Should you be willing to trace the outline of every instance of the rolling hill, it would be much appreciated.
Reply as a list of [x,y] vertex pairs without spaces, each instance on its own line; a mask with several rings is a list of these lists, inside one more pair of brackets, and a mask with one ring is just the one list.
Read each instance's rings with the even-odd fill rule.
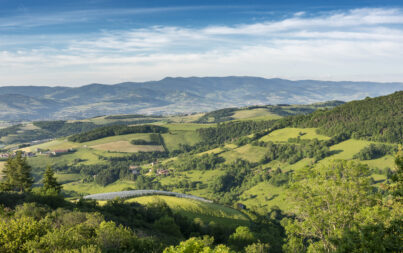
[[264,104],[306,104],[337,99],[347,101],[383,95],[403,89],[403,83],[340,82],[316,81],[312,80],[294,81],[279,79],[267,79],[255,77],[206,77],[170,78],[160,80],[140,83],[129,82],[112,85],[93,84],[75,88],[63,87],[6,86],[0,88],[0,120],[76,119],[92,117],[98,115],[133,113],[150,114],[183,113],[209,111],[222,108]]

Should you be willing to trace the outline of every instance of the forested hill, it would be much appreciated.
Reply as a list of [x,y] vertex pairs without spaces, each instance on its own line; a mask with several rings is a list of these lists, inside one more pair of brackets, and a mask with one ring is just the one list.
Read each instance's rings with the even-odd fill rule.
[[399,143],[403,143],[403,90],[390,95],[373,98],[367,98],[363,100],[349,102],[330,110],[318,110],[311,114],[291,117],[283,120],[283,124],[304,127],[318,127],[321,133],[332,136],[342,134],[347,134],[356,139],[364,139],[376,141]]

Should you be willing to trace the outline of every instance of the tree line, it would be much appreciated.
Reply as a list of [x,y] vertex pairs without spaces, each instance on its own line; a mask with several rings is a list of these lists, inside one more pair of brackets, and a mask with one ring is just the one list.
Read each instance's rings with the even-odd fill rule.
[[86,132],[70,136],[67,140],[74,142],[85,142],[99,139],[107,137],[121,135],[137,133],[164,133],[168,132],[168,129],[164,127],[153,125],[126,126],[120,125],[114,125],[112,126],[102,127]]

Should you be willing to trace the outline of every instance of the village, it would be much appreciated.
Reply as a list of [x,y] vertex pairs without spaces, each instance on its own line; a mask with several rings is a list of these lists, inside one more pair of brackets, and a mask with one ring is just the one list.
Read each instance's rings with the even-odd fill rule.
[[71,153],[75,151],[74,149],[54,150],[53,151],[49,150],[44,150],[38,149],[34,152],[17,150],[12,150],[14,151],[0,153],[0,160],[6,160],[8,159],[16,156],[18,152],[21,152],[22,157],[33,157],[41,155],[45,155],[50,157],[55,156],[63,155],[64,154]]

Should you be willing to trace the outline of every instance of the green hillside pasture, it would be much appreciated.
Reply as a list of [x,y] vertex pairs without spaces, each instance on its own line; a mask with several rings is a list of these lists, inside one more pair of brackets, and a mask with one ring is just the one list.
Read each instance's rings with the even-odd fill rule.
[[249,144],[237,148],[226,152],[225,152],[219,155],[222,156],[226,161],[226,163],[230,163],[234,161],[239,158],[251,162],[257,162],[263,158],[267,150],[263,147],[257,146],[253,146]]
[[144,133],[134,133],[136,134],[132,134],[113,136],[107,137],[91,141],[81,143],[82,145],[93,146],[101,144],[106,144],[121,141],[126,141],[130,142],[132,140],[138,139],[142,139],[148,141],[150,141],[150,134]]
[[106,156],[110,156],[114,155],[107,152],[99,151],[87,148],[80,148],[74,152],[54,157],[50,157],[45,155],[41,155],[34,157],[28,158],[28,162],[32,167],[37,168],[44,168],[48,165],[53,166],[74,165],[78,159],[82,160],[78,163],[88,165],[96,164],[105,163],[105,161],[99,159],[98,155]]
[[[100,125],[111,124],[115,122],[130,122],[138,120],[156,120],[161,121],[166,120],[165,118],[161,118],[155,117],[157,118],[149,117],[130,118],[122,119],[107,119],[108,116],[103,116],[99,117],[82,120],[77,120],[80,122],[91,122],[95,124]],[[153,123],[157,123],[159,122],[155,122]]]
[[60,150],[74,148],[72,149],[78,148],[83,145],[78,143],[70,142],[66,139],[57,139],[49,142],[44,143],[32,146],[23,149],[21,150],[28,151],[34,152],[38,149],[49,150]]
[[56,177],[58,182],[62,184],[64,184],[80,180],[81,179],[81,175],[77,173],[67,174],[55,173],[55,177]]
[[172,151],[176,149],[179,149],[179,144],[181,144],[194,145],[200,141],[200,139],[198,135],[195,131],[191,130],[173,130],[168,133],[166,133],[162,134],[166,148],[169,150],[167,151]]
[[87,195],[99,193],[112,192],[122,191],[129,188],[135,189],[134,182],[132,181],[123,180],[119,180],[115,182],[106,186],[105,187],[95,183],[96,182],[87,183],[83,183],[80,181],[72,182],[65,184],[63,184],[63,189],[67,191],[73,191],[79,194],[83,195]]
[[271,113],[268,109],[264,108],[255,108],[257,109],[245,110],[240,110],[235,112],[231,117],[237,120],[252,120],[250,119],[257,120],[272,120],[282,118],[282,116],[275,114]]
[[247,208],[251,209],[252,208],[262,209],[267,211],[270,210],[270,207],[277,206],[282,210],[286,212],[291,210],[292,206],[287,197],[287,190],[283,187],[278,187],[274,186],[267,182],[261,182],[256,185],[250,189],[244,192],[240,197],[240,203],[245,204]]
[[373,142],[362,140],[348,139],[350,140],[347,140],[337,144],[330,147],[330,150],[333,151],[340,152],[324,159],[323,161],[325,161],[333,159],[343,159],[348,160],[353,159],[353,156],[359,152],[362,149],[368,146]]
[[196,113],[198,114],[194,114],[183,116],[171,116],[167,118],[170,122],[171,121],[178,123],[190,123],[196,121],[205,114],[203,113]]
[[390,155],[386,155],[386,156],[377,159],[361,161],[359,162],[367,164],[370,168],[380,168],[378,169],[394,168],[395,166],[395,160],[394,156]]
[[4,169],[5,163],[6,162],[0,162],[0,178],[2,178],[2,170]]
[[264,168],[269,168],[267,167],[274,168],[279,168],[283,171],[282,172],[294,171],[299,169],[313,164],[314,162],[315,161],[311,158],[305,158],[293,164],[286,163],[276,160],[270,162],[263,165]]
[[276,142],[287,142],[289,138],[297,138],[301,132],[303,134],[300,139],[311,139],[326,140],[330,139],[330,137],[322,135],[316,133],[316,128],[284,128],[282,129],[276,130],[265,136],[263,136],[260,140],[265,142],[269,141]]
[[198,154],[196,155],[201,156],[205,154],[218,154],[223,152],[224,150],[223,148],[219,147],[214,149],[213,149],[205,151],[205,152],[198,153]]
[[163,151],[164,151],[164,148],[160,145],[132,145],[130,142],[126,141],[114,141],[116,142],[112,142],[101,144],[90,146],[90,147],[98,150],[116,152],[133,153],[142,151],[142,152]]
[[[349,140],[340,143],[332,146],[330,148],[331,151],[337,151],[339,152],[318,162],[321,164],[327,164],[332,160],[337,159],[352,160],[354,155],[358,153],[362,149],[369,146],[371,144],[378,143],[364,140],[349,139]],[[378,159],[359,161],[361,160],[357,160],[358,162],[366,164],[371,168],[375,169],[376,168],[380,169],[393,168],[394,166],[394,157],[391,155],[387,155]]]
[[194,131],[200,128],[214,127],[217,124],[206,124],[188,123],[184,123],[182,124],[176,123],[174,124],[166,124],[160,125],[167,128],[171,131]]
[[166,176],[162,176],[158,178],[159,182],[163,185],[174,185],[178,183],[180,181],[184,179],[188,180],[192,182],[197,182],[199,181],[204,183],[205,184],[220,176],[224,173],[224,171],[216,169],[217,170],[209,170],[203,171],[197,170],[193,170],[182,172],[177,172],[176,171],[174,175]]
[[246,215],[237,210],[221,205],[213,203],[208,203],[190,199],[180,198],[169,196],[142,196],[144,197],[133,198],[126,201],[129,202],[136,202],[142,204],[147,204],[159,201],[164,201],[171,208],[173,212],[178,213],[187,217],[193,220],[197,218],[201,219],[205,223],[214,222],[218,224],[222,224],[231,227],[236,227],[242,225],[249,225],[249,220]]

